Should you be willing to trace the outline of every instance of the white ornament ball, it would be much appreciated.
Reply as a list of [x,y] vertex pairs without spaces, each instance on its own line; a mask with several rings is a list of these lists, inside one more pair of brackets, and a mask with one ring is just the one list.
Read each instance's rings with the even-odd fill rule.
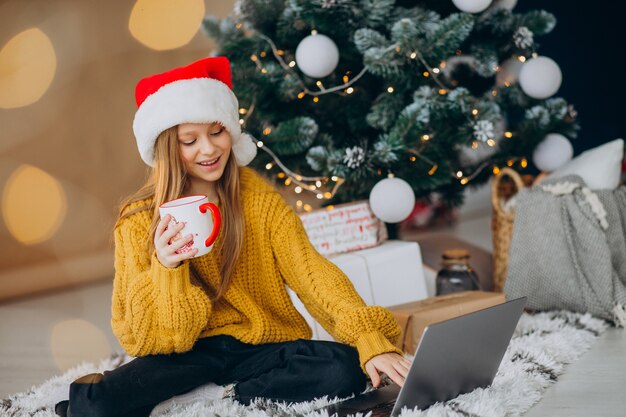
[[550,58],[541,56],[527,61],[522,66],[519,76],[519,82],[522,89],[528,96],[538,99],[542,99],[547,98],[555,94],[558,90],[562,81],[562,73],[557,63]]
[[524,64],[516,58],[513,57],[508,59],[501,64],[499,69],[496,75],[496,85],[500,86],[504,86],[508,83],[510,85],[514,84],[518,81],[520,72]]
[[415,195],[410,185],[405,181],[399,178],[388,178],[380,181],[373,187],[370,193],[369,200],[372,211],[379,219],[387,223],[397,223],[402,221],[407,218],[412,211],[415,205]]
[[306,37],[300,42],[296,50],[296,62],[301,71],[308,76],[315,78],[322,78],[332,73],[335,69],[339,60],[339,52],[337,47],[333,40],[326,36],[321,34],[314,34]]
[[456,7],[465,12],[470,13],[478,13],[483,11],[488,8],[492,1],[493,0],[452,0]]
[[571,142],[564,136],[557,133],[552,133],[547,135],[539,145],[535,149],[533,156],[533,161],[536,167],[542,171],[547,172],[552,172],[556,170],[572,159],[574,151]]

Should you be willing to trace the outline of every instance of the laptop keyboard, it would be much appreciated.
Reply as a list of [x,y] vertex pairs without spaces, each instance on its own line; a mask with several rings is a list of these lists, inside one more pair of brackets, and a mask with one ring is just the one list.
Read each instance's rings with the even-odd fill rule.
[[370,412],[372,412],[371,417],[389,417],[393,408],[395,404],[395,399],[390,401],[378,404],[375,406],[359,411],[365,415]]

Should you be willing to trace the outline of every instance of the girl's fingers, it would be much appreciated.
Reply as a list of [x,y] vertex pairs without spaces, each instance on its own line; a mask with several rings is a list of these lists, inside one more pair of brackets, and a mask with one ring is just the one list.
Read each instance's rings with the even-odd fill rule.
[[393,363],[393,366],[396,371],[405,379],[408,374],[409,370],[405,367],[403,363],[399,362],[401,363]]
[[155,234],[156,237],[159,237],[165,230],[171,218],[170,214],[166,214],[160,221],[157,226]]
[[178,223],[170,227],[168,227],[161,235],[158,239],[158,244],[162,247],[169,245],[171,240],[181,231],[184,226],[184,223]]
[[405,379],[394,367],[390,367],[392,368],[385,371],[385,372],[392,380],[394,382],[400,386],[401,387],[403,386]]

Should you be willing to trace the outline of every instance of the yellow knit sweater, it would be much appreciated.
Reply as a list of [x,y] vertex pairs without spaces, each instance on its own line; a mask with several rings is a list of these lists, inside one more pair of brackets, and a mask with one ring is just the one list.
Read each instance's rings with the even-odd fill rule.
[[[240,168],[245,224],[244,246],[230,285],[222,299],[213,305],[204,291],[189,279],[189,261],[211,288],[216,289],[220,283],[219,270],[221,254],[214,250],[203,256],[185,261],[177,268],[167,268],[160,264],[155,254],[148,254],[146,248],[151,215],[147,209],[125,218],[115,230],[115,275],[112,299],[112,328],[124,349],[132,356],[190,351],[197,339],[217,335],[230,335],[245,343],[258,344],[311,338],[311,330],[290,300],[286,286],[295,291],[313,317],[338,340],[357,348],[362,366],[372,357],[385,352],[401,352],[392,344],[401,332],[390,312],[380,306],[366,306],[342,271],[316,251],[309,241],[298,216],[273,188],[250,168]],[[149,204],[149,200],[132,204],[131,209]]]

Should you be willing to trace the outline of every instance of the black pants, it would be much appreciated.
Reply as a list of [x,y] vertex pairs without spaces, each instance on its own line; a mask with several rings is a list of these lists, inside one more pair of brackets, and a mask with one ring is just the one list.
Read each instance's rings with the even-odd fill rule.
[[302,340],[290,342],[255,345],[245,344],[230,336],[216,336],[198,340],[191,351],[180,354],[146,356],[137,358],[117,369],[99,374],[91,374],[74,381],[70,387],[70,410],[72,417],[146,417],[158,403],[209,382],[223,385],[235,382],[235,400],[247,404],[256,397],[291,402],[305,401],[326,395],[344,397],[361,392],[365,389],[366,377],[360,367],[357,351],[352,347],[335,342]]

